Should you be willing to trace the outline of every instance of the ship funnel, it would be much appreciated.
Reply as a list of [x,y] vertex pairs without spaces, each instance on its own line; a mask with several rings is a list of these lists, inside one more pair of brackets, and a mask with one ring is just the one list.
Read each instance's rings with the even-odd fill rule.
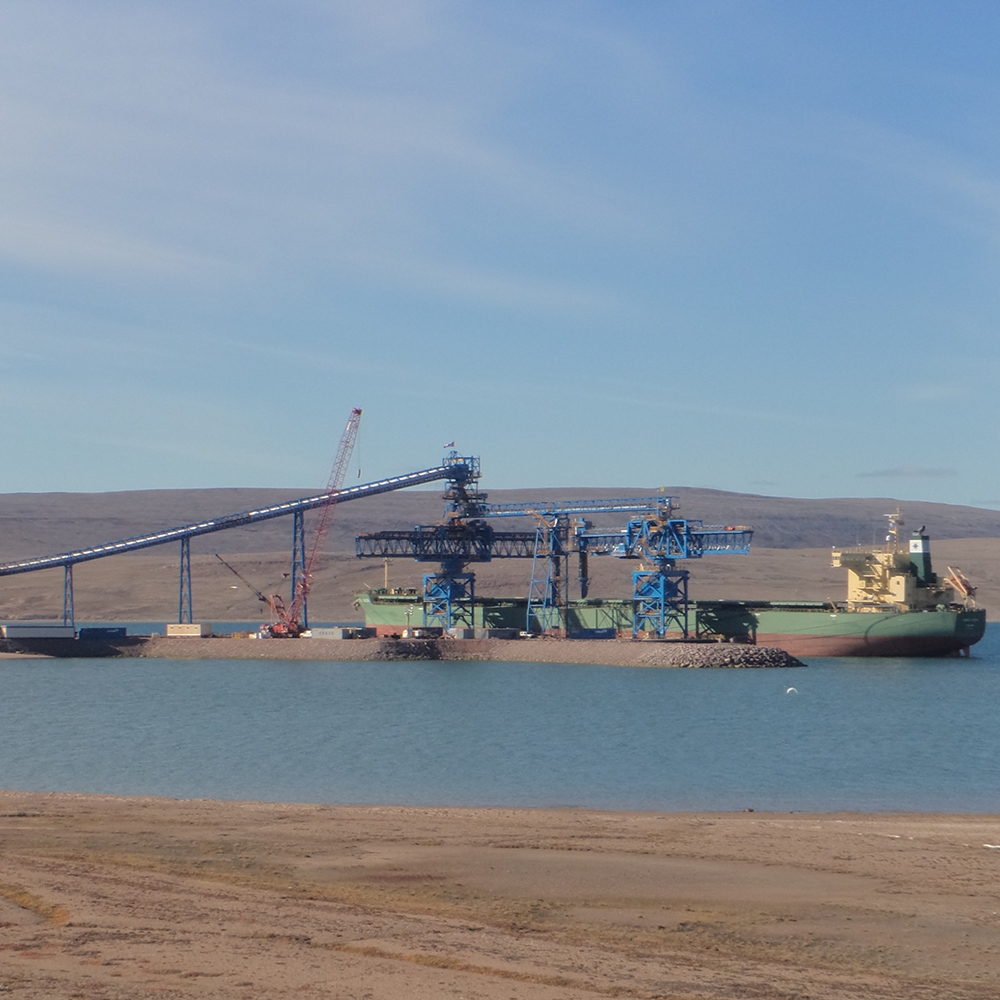
[[936,584],[936,577],[932,570],[929,537],[921,532],[913,532],[909,545],[911,567],[920,587],[929,587]]

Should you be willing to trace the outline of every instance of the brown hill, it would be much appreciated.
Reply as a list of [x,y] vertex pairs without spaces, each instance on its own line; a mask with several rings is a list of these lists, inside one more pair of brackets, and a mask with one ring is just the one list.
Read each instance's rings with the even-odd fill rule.
[[[0,562],[98,544],[311,495],[316,491],[289,489],[204,489],[88,493],[0,494]],[[909,527],[926,526],[933,539],[1000,537],[1000,511],[928,502],[903,502],[888,498],[799,499],[680,487],[665,492],[681,499],[681,516],[703,520],[707,524],[747,524],[754,528],[754,545],[767,548],[814,548],[871,543],[884,537],[887,513],[903,506]],[[328,540],[329,552],[352,553],[355,533],[433,523],[443,516],[439,491],[411,490],[345,503],[338,508]],[[288,517],[249,528],[235,529],[194,541],[203,552],[279,552],[290,545],[291,523]],[[495,502],[644,496],[657,494],[657,490],[579,488],[490,491],[489,498]],[[616,519],[593,517],[595,524],[617,524]],[[514,527],[519,521],[494,522]]]
[[[885,513],[896,508],[897,500],[841,498],[812,500],[768,497],[691,488],[666,491],[681,498],[682,515],[717,524],[750,524],[756,531],[751,555],[708,558],[693,566],[692,596],[789,600],[842,598],[845,586],[843,573],[829,567],[829,546],[873,542],[885,536]],[[72,550],[312,494],[308,490],[214,489],[141,491],[99,494],[0,494],[0,562]],[[355,560],[353,538],[359,532],[434,523],[442,516],[440,492],[424,490],[397,493],[344,504],[337,509],[310,603],[312,620],[354,620],[353,594],[365,587],[381,586],[388,570],[391,585],[416,586],[425,567],[402,559],[385,568],[382,562]],[[253,620],[261,614],[256,598],[211,556],[219,551],[263,592],[287,591],[292,520],[285,519],[197,538],[192,541],[195,615],[206,620]],[[174,620],[177,614],[178,552],[176,544],[80,565],[75,569],[77,618],[81,620]],[[1000,512],[944,504],[905,503],[908,527],[926,526],[934,541],[935,566],[958,565],[979,584],[981,604],[1000,609]],[[62,572],[57,570],[0,579],[0,616],[7,618],[47,618],[62,615]],[[478,593],[526,595],[531,566],[523,559],[476,567]],[[653,489],[492,490],[489,499],[498,501],[653,495]],[[592,596],[625,596],[630,590],[631,562],[607,558],[592,560]],[[522,527],[522,521],[502,521],[497,528]],[[617,523],[611,518],[593,518],[599,524]]]

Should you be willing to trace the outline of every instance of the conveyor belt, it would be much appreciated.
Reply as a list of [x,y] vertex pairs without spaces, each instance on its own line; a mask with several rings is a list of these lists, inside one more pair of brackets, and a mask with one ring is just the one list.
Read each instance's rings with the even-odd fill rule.
[[0,577],[79,563],[256,523],[323,506],[332,500],[341,503],[436,481],[462,479],[461,466],[452,463],[425,470],[263,508],[229,515],[215,519],[182,526],[80,550],[23,560],[0,565]]

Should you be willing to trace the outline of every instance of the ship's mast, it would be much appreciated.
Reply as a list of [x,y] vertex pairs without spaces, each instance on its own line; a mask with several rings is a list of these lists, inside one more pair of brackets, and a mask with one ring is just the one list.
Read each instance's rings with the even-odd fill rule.
[[901,510],[897,507],[896,512],[883,515],[889,519],[888,526],[888,533],[885,539],[891,552],[900,549],[899,532],[905,524]]

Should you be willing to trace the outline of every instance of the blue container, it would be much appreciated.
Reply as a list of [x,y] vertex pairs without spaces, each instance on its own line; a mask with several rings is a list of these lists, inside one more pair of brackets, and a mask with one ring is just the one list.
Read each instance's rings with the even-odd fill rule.
[[126,627],[81,627],[78,632],[78,638],[81,640],[100,640],[121,639],[126,637],[127,633]]

